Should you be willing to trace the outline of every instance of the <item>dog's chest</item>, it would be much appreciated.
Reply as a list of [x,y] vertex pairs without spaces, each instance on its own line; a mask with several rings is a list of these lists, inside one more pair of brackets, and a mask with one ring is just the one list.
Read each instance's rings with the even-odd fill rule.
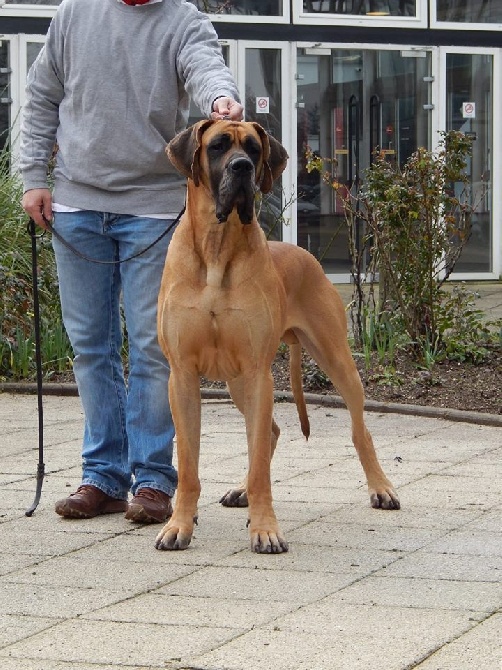
[[277,305],[273,296],[269,296],[251,282],[244,286],[223,288],[206,285],[202,287],[191,287],[181,283],[171,289],[164,314],[164,331],[170,352],[169,357],[182,361],[188,359],[196,360],[199,373],[211,379],[230,379],[241,373],[246,366],[254,366],[263,359],[273,357],[279,343],[280,333],[276,332],[273,315],[277,313]]

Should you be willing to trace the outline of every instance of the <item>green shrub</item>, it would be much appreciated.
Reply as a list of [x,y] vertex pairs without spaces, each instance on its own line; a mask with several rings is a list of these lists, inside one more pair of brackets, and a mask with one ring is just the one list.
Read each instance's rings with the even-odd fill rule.
[[369,351],[377,351],[379,360],[392,359],[397,347],[409,346],[420,364],[430,367],[431,363],[445,356],[479,363],[488,352],[484,345],[494,334],[487,328],[479,311],[473,309],[473,295],[461,290],[445,291],[443,287],[453,270],[470,236],[472,214],[476,208],[475,196],[480,198],[483,193],[473,194],[465,170],[471,150],[471,140],[459,131],[441,132],[438,151],[434,152],[420,148],[400,167],[391,163],[383,153],[375,153],[372,164],[365,173],[361,187],[355,192],[341,188],[331,171],[324,168],[325,160],[307,153],[307,169],[320,171],[325,182],[331,184],[343,204],[348,230],[354,292],[351,308],[351,319],[355,346],[369,357]]
[[[21,206],[22,186],[18,175],[10,171],[10,154],[7,146],[0,154],[0,284],[2,288],[2,300],[0,306],[0,378],[12,380],[33,378],[36,372],[35,365],[34,340],[31,238],[27,230],[28,219]],[[56,268],[49,235],[43,235],[41,230],[37,245],[38,284],[41,320],[41,338],[44,349],[43,360],[46,375],[71,369],[72,353],[66,334],[63,329],[58,290]]]

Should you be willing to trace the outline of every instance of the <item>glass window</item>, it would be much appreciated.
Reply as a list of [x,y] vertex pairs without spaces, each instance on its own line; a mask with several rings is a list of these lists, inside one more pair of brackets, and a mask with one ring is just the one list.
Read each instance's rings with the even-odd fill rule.
[[437,6],[436,10],[437,14],[437,20],[443,22],[487,23],[502,23],[502,4],[501,0],[463,0],[463,3],[458,0],[436,0]]
[[19,5],[47,5],[53,6],[61,4],[62,0],[6,0],[4,4],[10,5],[8,4]]
[[210,14],[223,16],[228,15],[255,16],[282,16],[283,12],[283,5],[282,0],[191,0],[200,11]]
[[416,16],[416,0],[303,0],[303,11],[307,13],[325,13],[358,16],[381,17],[391,16],[404,17],[412,17]]
[[[268,48],[247,48],[245,52],[245,100],[246,120],[258,123],[271,135],[279,141],[282,141],[281,130],[282,106],[281,85],[281,63],[282,53],[280,49]],[[271,192],[263,196],[259,216],[259,222],[269,239],[282,239],[282,215],[284,203],[282,188],[282,180],[278,179],[275,183]]]
[[[492,268],[492,162],[492,114],[493,58],[487,54],[472,54],[453,53],[447,54],[446,67],[446,130],[456,130],[464,133],[472,138],[472,154],[468,162],[466,170],[470,183],[471,204],[476,205],[476,209],[472,217],[471,235],[455,268],[457,273],[491,272]],[[459,183],[451,185],[459,196],[463,185]]]
[[[349,275],[351,267],[348,237],[343,205],[339,195],[357,191],[377,149],[384,153],[390,162],[402,165],[418,146],[428,146],[430,134],[430,53],[423,51],[332,49],[330,54],[315,55],[310,48],[298,52],[298,83],[297,87],[298,113],[297,148],[298,162],[297,185],[297,244],[310,251],[321,263],[326,273],[332,275]],[[319,156],[332,160],[326,167],[340,187],[337,192],[322,179],[318,172],[308,172],[306,168],[306,148]]]
[[10,93],[10,74],[9,41],[0,41],[0,152],[8,140],[8,135],[10,127],[11,100]]
[[27,69],[28,71],[35,61],[43,47],[43,42],[28,42],[26,46]]

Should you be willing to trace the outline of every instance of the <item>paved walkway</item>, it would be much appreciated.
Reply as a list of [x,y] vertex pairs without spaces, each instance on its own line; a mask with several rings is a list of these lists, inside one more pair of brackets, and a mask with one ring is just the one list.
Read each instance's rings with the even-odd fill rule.
[[40,507],[30,519],[23,514],[34,498],[37,453],[37,409],[35,396],[0,394],[0,670],[140,670],[161,668],[171,670],[375,670],[501,670],[502,482],[502,429],[432,418],[373,412],[366,414],[383,466],[399,490],[403,509],[397,513],[370,509],[360,466],[351,448],[347,410],[309,405],[313,437],[305,444],[291,403],[277,404],[277,419],[283,430],[273,466],[274,494],[278,516],[291,546],[287,555],[257,556],[248,551],[246,511],[221,508],[217,499],[246,469],[244,423],[228,401],[204,401],[201,476],[203,489],[197,530],[191,547],[183,552],[159,552],[153,548],[157,527],[138,527],[115,515],[84,521],[64,521],[53,513],[54,502],[72,490],[80,481],[80,441],[82,418],[78,397],[45,397],[46,474]]

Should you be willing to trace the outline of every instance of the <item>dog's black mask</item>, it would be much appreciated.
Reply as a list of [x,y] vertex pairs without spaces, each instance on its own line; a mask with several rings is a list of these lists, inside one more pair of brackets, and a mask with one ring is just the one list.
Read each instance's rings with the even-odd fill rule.
[[255,184],[256,176],[256,166],[261,156],[262,146],[252,137],[247,138],[241,150],[235,152],[228,157],[228,151],[231,147],[231,137],[227,134],[223,133],[213,139],[208,146],[208,155],[211,167],[211,186],[216,205],[216,215],[220,223],[225,222],[235,206],[242,224],[249,224],[253,221],[255,196],[257,189]]

